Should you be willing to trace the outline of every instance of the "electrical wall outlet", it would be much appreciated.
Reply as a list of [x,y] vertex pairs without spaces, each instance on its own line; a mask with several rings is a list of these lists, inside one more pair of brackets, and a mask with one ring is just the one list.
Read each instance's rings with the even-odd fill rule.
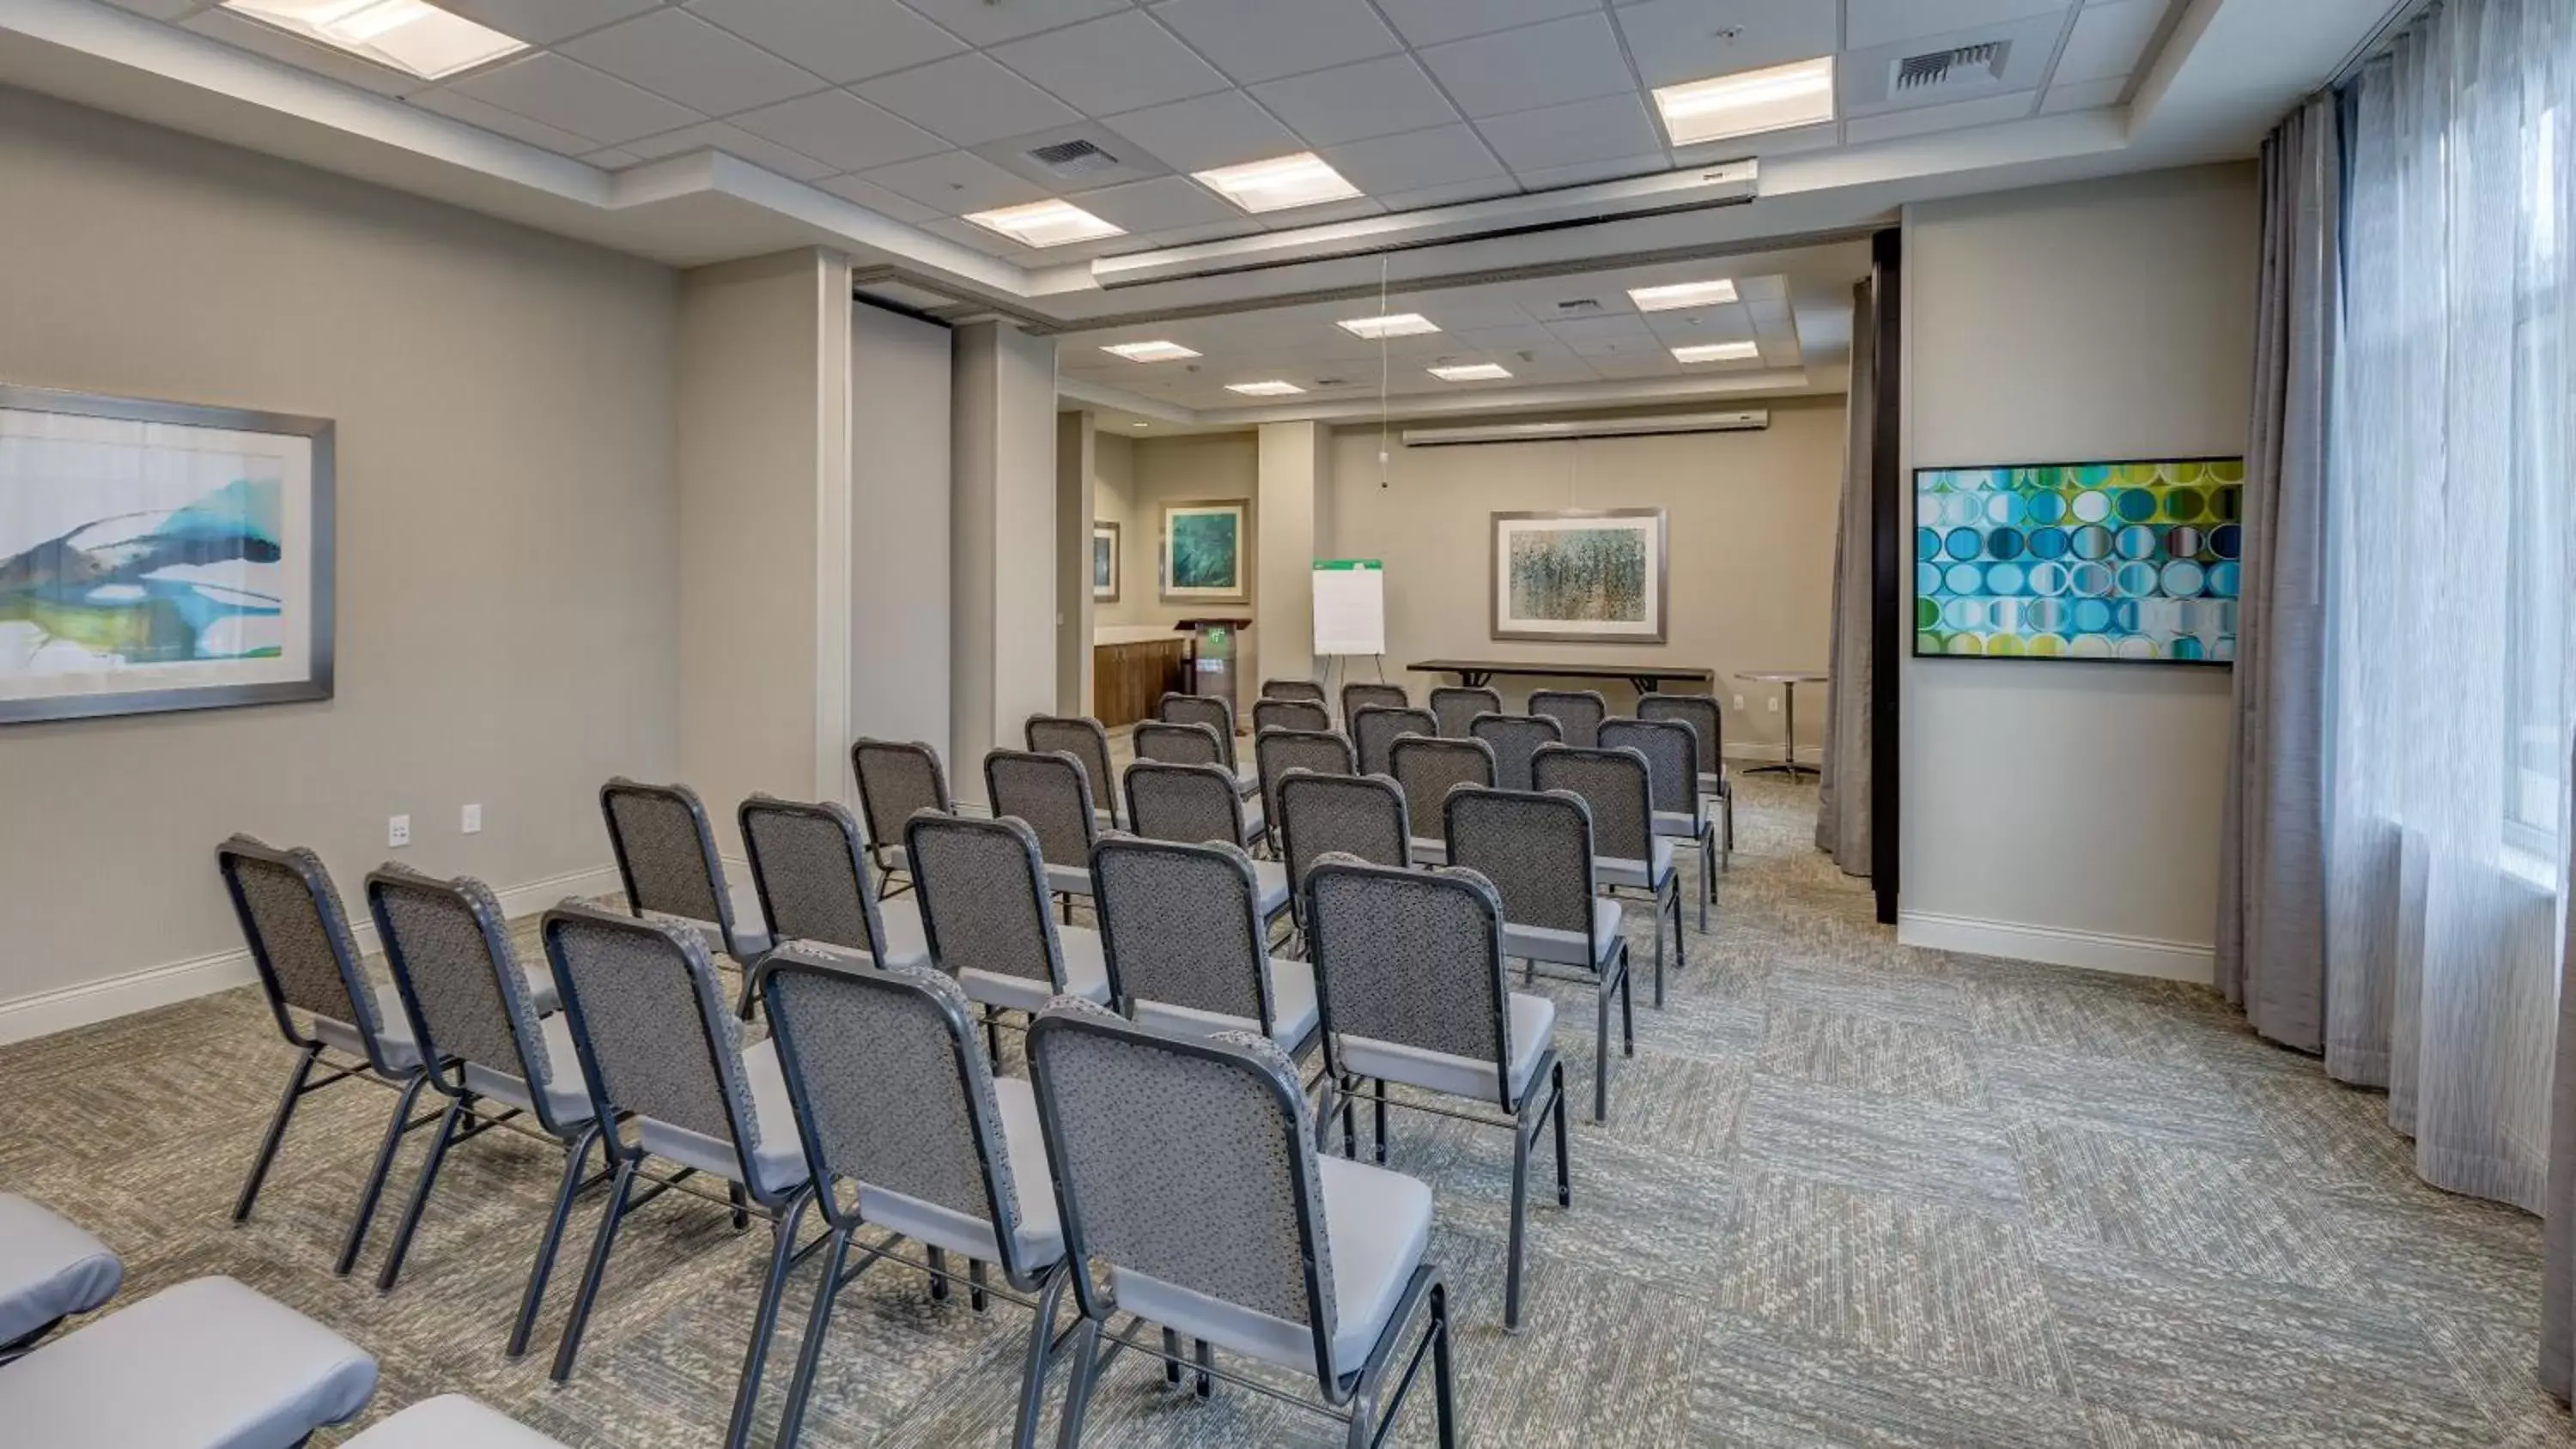
[[1781,708],[1781,702],[1778,696],[1771,696],[1766,701],[1768,712],[1779,712]]
[[1745,699],[1742,693],[1737,693],[1732,696],[1732,707],[1739,712],[1745,708]]
[[387,832],[387,843],[389,848],[398,848],[407,847],[411,842],[411,823],[408,814],[389,816]]
[[482,808],[479,803],[469,803],[462,806],[460,825],[461,832],[468,835],[478,833],[483,829]]

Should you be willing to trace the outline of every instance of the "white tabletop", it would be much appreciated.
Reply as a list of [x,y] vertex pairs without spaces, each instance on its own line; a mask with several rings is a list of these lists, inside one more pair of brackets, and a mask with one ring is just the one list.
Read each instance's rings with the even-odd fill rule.
[[1735,677],[1749,681],[1779,683],[1826,682],[1830,676],[1824,672],[1798,671],[1746,671],[1737,673]]

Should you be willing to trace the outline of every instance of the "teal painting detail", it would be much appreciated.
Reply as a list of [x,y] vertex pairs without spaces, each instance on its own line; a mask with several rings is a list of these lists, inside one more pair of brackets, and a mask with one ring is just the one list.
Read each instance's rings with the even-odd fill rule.
[[1647,617],[1648,560],[1645,535],[1636,529],[1582,529],[1514,534],[1510,541],[1509,583],[1512,618],[1570,622],[1643,623]]
[[1177,514],[1172,521],[1172,582],[1175,588],[1232,590],[1237,588],[1240,558],[1238,519],[1226,513]]
[[175,510],[126,513],[99,518],[0,559],[0,622],[31,625],[41,647],[68,646],[126,665],[277,656],[276,643],[259,639],[239,621],[278,616],[281,603],[275,596],[172,572],[230,563],[274,564],[282,555],[280,486],[275,479],[243,479],[228,483]]

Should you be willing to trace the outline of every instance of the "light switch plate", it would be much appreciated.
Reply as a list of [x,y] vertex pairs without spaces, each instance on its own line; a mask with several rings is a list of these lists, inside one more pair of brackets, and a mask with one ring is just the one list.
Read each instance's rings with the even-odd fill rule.
[[387,835],[388,848],[400,848],[408,846],[411,842],[411,824],[408,814],[389,816]]
[[469,803],[462,806],[460,825],[461,832],[468,835],[478,833],[483,829],[482,808],[479,803]]

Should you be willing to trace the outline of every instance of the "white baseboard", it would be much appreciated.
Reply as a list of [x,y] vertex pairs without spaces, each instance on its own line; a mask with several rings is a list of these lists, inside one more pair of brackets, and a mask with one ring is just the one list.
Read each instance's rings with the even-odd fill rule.
[[[1784,752],[1777,744],[1728,744],[1723,751],[1724,757],[1731,761],[1745,761],[1759,763],[1780,763]],[[1823,762],[1823,750],[1819,747],[1801,747],[1796,753],[1796,762],[1821,766]]]
[[[25,1040],[116,1018],[253,982],[256,975],[246,948],[164,964],[0,1002],[0,1044]],[[551,906],[567,896],[593,896],[621,889],[614,866],[603,866],[528,883],[498,892],[504,911],[513,918]],[[360,896],[344,892],[344,903],[353,911],[352,934],[363,953],[379,950],[377,933]]]
[[2209,985],[2214,981],[2214,946],[2108,934],[2045,926],[1900,910],[1896,937],[1902,945]]

